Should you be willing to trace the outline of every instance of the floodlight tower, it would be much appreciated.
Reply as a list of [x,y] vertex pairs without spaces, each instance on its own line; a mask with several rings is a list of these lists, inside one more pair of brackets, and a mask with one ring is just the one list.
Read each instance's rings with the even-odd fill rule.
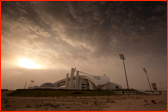
[[148,77],[147,72],[145,68],[143,68],[143,69],[146,74],[148,81],[151,92],[152,91],[151,88],[150,83]]
[[119,54],[121,60],[123,60],[123,62],[125,74],[127,85],[127,89],[129,89],[129,87],[127,77],[126,71],[125,64],[124,62],[125,58],[123,54]]

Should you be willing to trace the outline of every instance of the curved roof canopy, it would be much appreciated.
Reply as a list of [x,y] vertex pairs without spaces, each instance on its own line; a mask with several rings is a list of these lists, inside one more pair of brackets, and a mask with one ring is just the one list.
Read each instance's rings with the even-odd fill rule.
[[[91,81],[97,86],[103,85],[107,84],[110,80],[110,78],[106,76],[91,76],[85,75],[81,75],[80,74],[79,79],[87,79]],[[58,81],[52,84],[57,85],[59,83],[65,82],[66,78],[63,79]],[[76,76],[73,77],[76,78]]]

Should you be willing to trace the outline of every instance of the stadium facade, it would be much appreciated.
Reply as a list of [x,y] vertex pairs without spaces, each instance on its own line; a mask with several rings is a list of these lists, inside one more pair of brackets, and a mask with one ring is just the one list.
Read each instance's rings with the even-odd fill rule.
[[[110,82],[110,78],[105,75],[99,76],[94,76],[87,73],[82,72],[77,70],[73,68],[71,70],[71,74],[70,78],[68,73],[66,74],[66,78],[60,80],[54,83],[46,82],[48,83],[43,83],[43,84],[39,86],[29,87],[29,89],[62,89],[79,90],[106,90],[121,89],[122,87],[121,85]],[[73,75],[76,73],[76,76]]]

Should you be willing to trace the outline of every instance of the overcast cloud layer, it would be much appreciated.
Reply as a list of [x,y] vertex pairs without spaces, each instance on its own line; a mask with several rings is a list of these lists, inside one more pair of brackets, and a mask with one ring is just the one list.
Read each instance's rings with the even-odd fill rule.
[[[71,67],[77,67],[78,70],[95,75],[101,75],[106,74],[106,76],[110,77],[110,81],[122,85],[125,89],[126,85],[123,63],[119,56],[120,52],[124,54],[126,58],[125,62],[129,84],[131,88],[147,90],[149,88],[146,76],[142,69],[144,67],[147,69],[150,82],[157,83],[158,89],[161,87],[159,83],[160,81],[163,89],[166,89],[167,79],[167,20],[167,2],[2,2],[1,11],[1,82],[1,87],[11,89],[12,82],[14,84],[12,89],[23,88],[25,81],[30,82],[31,79],[35,80],[35,85],[40,85],[45,82],[55,82],[65,77],[66,73],[70,73]],[[17,63],[20,58],[28,58],[32,61],[41,65],[42,69],[28,69],[20,67]]]

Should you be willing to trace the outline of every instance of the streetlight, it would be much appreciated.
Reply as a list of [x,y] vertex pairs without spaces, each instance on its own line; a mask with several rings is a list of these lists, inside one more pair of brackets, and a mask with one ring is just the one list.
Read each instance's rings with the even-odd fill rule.
[[122,58],[123,62],[125,74],[127,85],[127,89],[129,89],[129,87],[127,77],[126,71],[125,64],[124,62],[125,58],[123,54],[119,54],[121,60]]
[[143,68],[143,69],[146,74],[148,81],[151,92],[152,91],[151,88],[148,77],[147,72],[145,68]]

